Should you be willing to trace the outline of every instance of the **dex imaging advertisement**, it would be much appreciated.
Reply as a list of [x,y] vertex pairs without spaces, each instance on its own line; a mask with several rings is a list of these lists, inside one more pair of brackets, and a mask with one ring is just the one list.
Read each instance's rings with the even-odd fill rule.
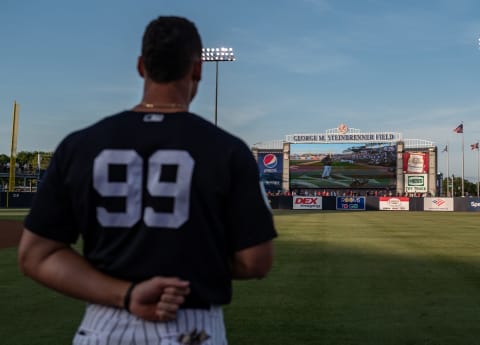
[[314,209],[321,210],[322,208],[322,197],[312,197],[294,196],[293,199],[293,209]]
[[267,192],[276,192],[282,190],[282,172],[283,168],[282,159],[282,152],[258,152],[258,164],[260,176],[260,179],[264,186]]
[[290,189],[311,188],[334,188],[338,189],[381,188],[396,188],[396,146],[389,144],[367,143],[363,144],[353,143],[326,143],[322,144],[290,144]]

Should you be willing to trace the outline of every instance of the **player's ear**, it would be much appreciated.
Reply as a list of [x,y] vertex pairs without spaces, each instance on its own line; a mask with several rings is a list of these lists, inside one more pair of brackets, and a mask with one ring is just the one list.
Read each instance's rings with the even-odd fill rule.
[[202,68],[202,62],[199,60],[194,62],[193,67],[192,76],[192,80],[198,82],[201,80]]
[[142,78],[145,78],[145,73],[143,60],[142,56],[139,56],[137,62],[137,70],[139,74]]

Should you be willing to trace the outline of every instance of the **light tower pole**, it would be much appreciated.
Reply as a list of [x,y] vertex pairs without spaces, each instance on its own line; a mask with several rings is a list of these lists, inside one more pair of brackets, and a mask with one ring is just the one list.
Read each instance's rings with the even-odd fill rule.
[[202,61],[207,62],[215,62],[216,66],[216,73],[215,96],[215,108],[214,121],[216,127],[218,123],[218,90],[219,70],[218,66],[219,62],[230,62],[235,61],[235,57],[233,52],[233,48],[219,47],[221,48],[202,48]]

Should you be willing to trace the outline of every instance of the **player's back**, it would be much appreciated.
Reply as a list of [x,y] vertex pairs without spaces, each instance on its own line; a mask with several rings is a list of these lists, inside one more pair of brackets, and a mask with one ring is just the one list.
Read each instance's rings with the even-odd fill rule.
[[[249,243],[238,243],[238,233],[235,229],[241,222],[240,192],[244,185],[238,181],[241,174],[256,174],[257,170],[248,147],[240,140],[191,113],[162,114],[133,112],[129,111],[112,116],[67,137],[57,149],[52,164],[62,180],[71,201],[71,212],[74,216],[71,232],[72,241],[80,232],[84,240],[84,254],[91,263],[107,274],[124,279],[140,281],[156,275],[177,276],[192,281],[192,299],[197,295],[213,304],[223,304],[231,301],[229,262],[232,252]],[[251,176],[253,182],[259,179]]]

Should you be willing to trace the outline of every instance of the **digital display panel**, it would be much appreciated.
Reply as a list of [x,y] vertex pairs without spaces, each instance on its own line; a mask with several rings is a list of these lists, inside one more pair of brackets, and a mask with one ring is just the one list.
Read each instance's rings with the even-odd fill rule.
[[323,144],[290,144],[290,189],[323,188],[348,189],[371,188],[385,188],[394,189],[396,185],[396,146],[391,144],[367,143],[327,143]]
[[403,155],[403,170],[405,173],[412,174],[418,173],[420,174],[429,173],[429,164],[428,153],[418,152],[405,152]]

